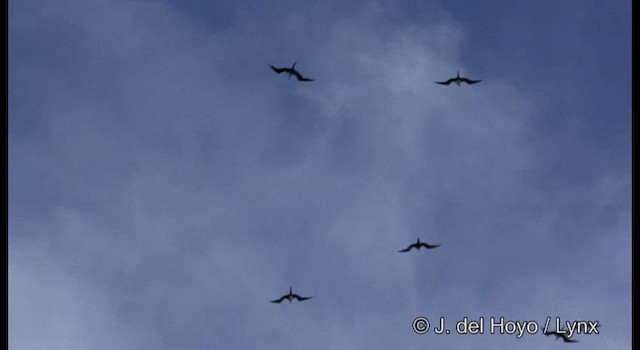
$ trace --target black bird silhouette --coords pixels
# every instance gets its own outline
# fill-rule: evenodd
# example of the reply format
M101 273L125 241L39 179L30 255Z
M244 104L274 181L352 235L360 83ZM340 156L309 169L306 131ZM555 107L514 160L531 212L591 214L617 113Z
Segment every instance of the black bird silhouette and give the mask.
M556 331L551 331L553 332L548 332L542 333L547 336L552 335L556 336L556 340L560 338L562 338L564 342L571 343L579 342L578 340L570 339L567 334L568 333L563 333Z
M270 301L273 303L280 303L284 301L286 299L288 299L290 303L291 303L293 299L300 301L311 299L313 297L303 297L296 294L292 293L292 287L290 287L290 290L288 294L284 295L278 299Z
M413 248L415 248L419 251L421 247L426 247L424 248L431 249L436 248L440 246L439 244L437 245L431 245L420 241L420 239L418 238L416 243L414 243L410 245L406 248L398 251L401 252L407 252Z
M468 84L473 84L481 82L483 80L471 80L467 78L461 77L459 76L459 72L458 70L457 75L457 76L446 81L438 82L435 83L443 85L448 85L453 82L460 86L461 83L464 82Z
M311 81L315 81L312 79L303 77L295 68L296 63L294 60L294 64L289 68L284 67L282 68L274 67L273 65L269 65L273 71L274 71L279 74L283 72L289 73L288 74L288 76L291 77L291 75L295 75L298 80L306 82Z

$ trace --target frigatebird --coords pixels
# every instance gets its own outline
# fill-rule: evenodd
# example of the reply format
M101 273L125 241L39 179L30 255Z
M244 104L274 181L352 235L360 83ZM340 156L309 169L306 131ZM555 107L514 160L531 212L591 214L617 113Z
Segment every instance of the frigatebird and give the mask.
M459 72L458 70L457 75L457 76L446 81L438 82L435 83L443 85L448 85L453 82L460 86L461 83L464 82L468 84L473 84L481 82L483 80L471 80L467 78L461 77L459 76Z
M292 287L290 287L290 290L288 294L284 295L278 299L270 301L273 303L280 303L284 301L286 299L288 299L290 303L291 303L293 299L300 301L311 299L313 297L303 297L293 293L292 291Z
M308 81L315 81L312 79L303 77L295 68L296 62L294 61L293 65L289 68L285 67L281 68L275 67L273 65L269 64L269 65L273 71L274 71L278 74L284 72L288 73L288 76L291 77L291 75L295 75L298 80L307 82Z
M414 243L410 245L406 248L398 251L401 252L407 252L413 248L415 248L419 251L421 247L425 247L427 249L431 249L439 247L441 245L431 245L420 241L420 239L418 238L416 243Z
M550 332L544 332L543 334L547 336L552 335L556 336L556 340L560 338L562 338L564 342L571 343L579 342L578 340L570 339L566 333L566 332L561 333L557 331L554 331Z

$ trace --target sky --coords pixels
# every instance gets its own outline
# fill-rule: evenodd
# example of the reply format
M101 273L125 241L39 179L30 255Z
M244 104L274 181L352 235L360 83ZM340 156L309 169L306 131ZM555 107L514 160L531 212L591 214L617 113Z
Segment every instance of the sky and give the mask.
M583 1L284 1L10 0L9 5L8 236L9 349L424 349L428 348L521 349L631 349L631 1ZM572 345L541 334L545 320L597 322L599 334L576 334ZM489 334L490 317L539 325L535 334ZM455 324L465 318L485 321L484 334L458 334ZM294 63L300 72L316 81L303 83L274 73L268 66L287 67ZM452 78L458 72L480 84L442 86L433 82ZM413 332L412 323L418 316L430 319L432 328L425 335ZM273 304L291 288L310 301ZM397 253L418 238L439 248ZM433 333L442 317L451 334Z

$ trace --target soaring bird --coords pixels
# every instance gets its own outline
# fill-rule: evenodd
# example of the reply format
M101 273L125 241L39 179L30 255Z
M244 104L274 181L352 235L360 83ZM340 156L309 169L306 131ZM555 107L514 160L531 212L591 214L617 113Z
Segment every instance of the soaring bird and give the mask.
M471 80L467 78L461 77L459 76L459 72L458 70L457 75L457 76L446 81L440 82L435 82L438 84L444 85L448 85L453 82L460 86L462 82L464 82L468 84L473 84L481 82L483 80Z
M272 70L279 74L283 72L289 73L288 74L288 76L291 77L291 75L295 75L298 80L306 82L311 81L315 81L312 79L303 77L295 68L296 63L294 60L294 64L289 68L285 67L281 68L275 67L274 66L269 64Z
M413 248L415 248L420 251L421 247L425 247L427 249L431 249L439 247L441 245L431 245L420 241L419 237L416 242L410 245L406 248L398 251L401 252L407 252Z
M550 332L544 332L543 334L547 336L552 335L556 336L556 340L560 338L562 338L564 342L571 343L579 342L578 340L570 339L567 334L566 332L561 332L563 333L557 331L554 331Z
M313 297L303 297L293 293L292 291L292 287L290 287L290 290L288 294L284 295L278 299L270 301L273 303L280 303L284 301L286 299L288 299L290 303L291 303L293 299L300 301L311 299Z

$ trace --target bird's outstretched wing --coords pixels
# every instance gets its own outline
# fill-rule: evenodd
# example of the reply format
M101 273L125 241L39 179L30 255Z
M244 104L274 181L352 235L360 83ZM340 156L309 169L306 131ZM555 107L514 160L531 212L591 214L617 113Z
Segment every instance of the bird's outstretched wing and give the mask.
M436 248L440 246L440 244L435 245L431 245L423 242L422 245L424 247L428 249L431 249Z
M577 340L568 338L566 335L563 335L562 338L564 342L571 343L580 342Z
M436 82L438 84L445 85L449 85L452 81L453 83L454 79L450 79L446 81Z
M294 294L293 297L299 301L302 301L307 300L313 298L311 297L304 297Z
M462 78L463 81L469 84L473 84L481 82L483 80L471 80L466 78Z
M315 81L312 79L303 77L299 72L295 71L293 73L299 81Z
M416 245L412 244L410 245L406 248L398 251L399 252L407 252L411 250L411 249Z
M279 74L283 72L287 71L288 68L282 68L274 67L274 66L269 64L270 68L275 72Z
M563 336L566 334L556 331L552 331L548 332L542 333L547 336L553 335L557 338L565 337Z
M563 342L571 343L580 342L577 340L571 339L565 334L567 333L560 333L556 331L551 331L553 332L548 332L542 333L547 336L554 335L556 338L556 340L560 338L564 341Z
M282 296L281 298L274 300L270 301L273 303L282 303L284 299L285 301L286 297L287 296Z

